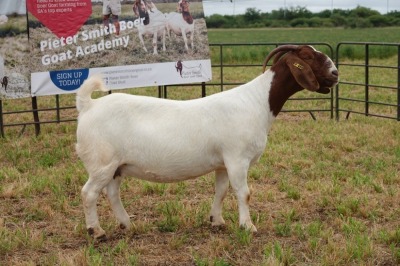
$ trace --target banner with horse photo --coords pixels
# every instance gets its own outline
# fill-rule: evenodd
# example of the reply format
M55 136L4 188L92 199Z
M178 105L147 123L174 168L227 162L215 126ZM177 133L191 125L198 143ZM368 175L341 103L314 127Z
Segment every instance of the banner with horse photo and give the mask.
M26 17L26 9L25 0L1 0L0 3L0 81L1 85L0 90L0 99L9 98L17 98L30 97L30 79L29 58L28 27Z
M109 89L119 89L211 81L211 63L202 0L174 0L170 1L160 0L62 0L27 0L29 28L29 36L31 47L30 60L32 96L59 94L75 92L89 75L101 74Z

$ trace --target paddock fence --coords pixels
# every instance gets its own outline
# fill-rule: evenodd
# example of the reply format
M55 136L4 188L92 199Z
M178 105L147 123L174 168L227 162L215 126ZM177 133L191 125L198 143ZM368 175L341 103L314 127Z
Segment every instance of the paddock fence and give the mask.
M314 93L302 92L289 99L281 112L297 112L308 113L312 119L317 119L319 113L330 118L339 120L343 113L347 119L353 114L390 119L400 120L400 43L376 43L340 42L334 49L329 43L290 43L294 44L308 44L329 55L334 61L338 68L340 75L340 83L326 95ZM248 73L254 73L254 77L261 73L263 61L267 54L276 47L287 43L225 43L221 44L210 44L210 55L212 62L213 77L211 81L193 84L158 86L145 89L152 91L151 96L163 98L176 98L173 92L178 88L190 91L199 90L198 97L204 97L210 94L229 89L248 82ZM34 126L36 136L40 134L41 125L56 123L75 122L77 117L75 105L75 94L35 97L19 99L0 99L0 136L5 137L7 128L14 127L19 128L19 134L23 134L27 126ZM139 88L123 90L128 93L138 94Z
M358 114L389 119L394 119L400 122L400 43L340 42L336 48L336 64L340 73L344 73L348 72L361 74L350 77L345 77L336 88L335 95L335 106L336 118L339 119L340 113L346 113L346 118L349 118L350 114ZM349 57L355 57L359 60L345 60Z

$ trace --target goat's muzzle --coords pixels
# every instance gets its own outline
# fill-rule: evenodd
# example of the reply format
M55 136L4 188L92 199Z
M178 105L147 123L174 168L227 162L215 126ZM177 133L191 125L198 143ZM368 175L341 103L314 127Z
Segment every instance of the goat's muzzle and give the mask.
M329 77L326 78L322 84L320 84L320 87L316 92L324 94L326 94L330 93L330 88L332 88L338 84L339 78L339 74L337 69L336 69L331 72Z

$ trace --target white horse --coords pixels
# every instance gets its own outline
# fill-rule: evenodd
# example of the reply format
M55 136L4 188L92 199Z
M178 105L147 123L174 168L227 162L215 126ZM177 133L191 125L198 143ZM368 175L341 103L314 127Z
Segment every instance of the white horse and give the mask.
M189 9L189 2L186 0L182 0L179 5L179 9L183 13L172 12L166 15L167 17L167 27L168 35L171 29L177 36L182 36L185 44L185 50L189 50L187 42L187 34L190 34L191 45L192 51L194 47L193 41L194 33L194 21Z
M143 35L148 35L153 36L153 54L158 54L157 48L157 44L158 36L161 36L162 40L163 47L163 51L166 51L165 43L166 19L165 15L160 11L156 7L153 2L145 2L142 0L136 0L133 7L134 13L139 16L140 22L138 26L138 34L139 38L144 50L147 52L147 50L143 39Z

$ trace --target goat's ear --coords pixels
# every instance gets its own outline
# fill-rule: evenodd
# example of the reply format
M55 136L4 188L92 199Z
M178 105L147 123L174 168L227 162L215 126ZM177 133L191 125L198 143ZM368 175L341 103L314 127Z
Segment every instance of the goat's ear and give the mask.
M310 66L297 56L291 53L286 55L286 63L295 79L299 84L300 85L304 88L311 91L317 91L320 87L318 82Z

